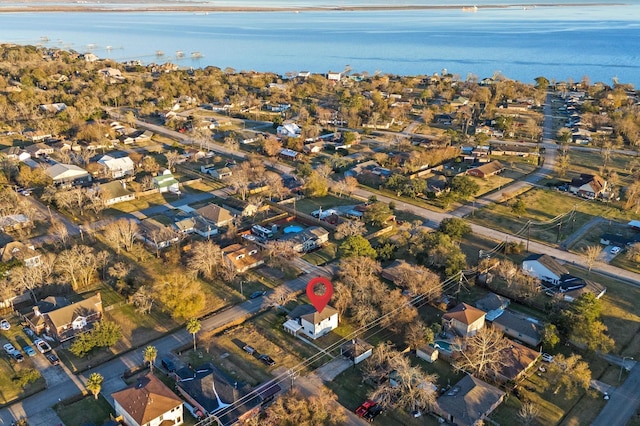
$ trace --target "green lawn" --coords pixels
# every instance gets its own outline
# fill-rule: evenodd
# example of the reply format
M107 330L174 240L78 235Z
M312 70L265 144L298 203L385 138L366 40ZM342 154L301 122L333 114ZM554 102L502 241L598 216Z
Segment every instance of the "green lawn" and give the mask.
M336 259L337 255L337 244L329 243L320 249L310 253L305 254L302 258L307 261L315 265L323 265Z
M524 215L516 215L511 210L510 203L493 204L485 208L477 210L471 220L481 225L511 233L521 232L526 238L525 225L530 221L534 223L531 227L531 238L545 242L555 244L559 235L561 241L595 217L601 217L624 220L630 220L636 216L628 212L623 212L616 208L596 201L583 200L561 192L541 189L532 189L518 196L518 198L524 200L527 210ZM556 217L563 214L567 214L563 219L554 221ZM567 215L575 207L576 211L575 215ZM561 221L562 225L558 226Z
M113 409L106 399L100 395L96 401L93 396L87 396L80 400L66 405L61 403L54 406L54 410L66 426L79 426L91 424L96 425L101 425L110 419L110 415L115 413Z

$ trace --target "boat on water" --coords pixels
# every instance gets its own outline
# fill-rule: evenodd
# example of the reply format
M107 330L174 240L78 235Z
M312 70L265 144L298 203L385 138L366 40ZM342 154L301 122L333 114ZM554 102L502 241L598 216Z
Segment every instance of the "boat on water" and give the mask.
M476 12L478 11L478 7L475 5L471 7L463 7L462 10L464 12Z
M192 52L191 54L192 58L201 58L202 56L202 54L201 53L196 51L197 52Z
M184 54L182 51L176 51L176 57L181 58L185 55Z
M157 50L156 52L156 56L164 56L164 52L160 50Z

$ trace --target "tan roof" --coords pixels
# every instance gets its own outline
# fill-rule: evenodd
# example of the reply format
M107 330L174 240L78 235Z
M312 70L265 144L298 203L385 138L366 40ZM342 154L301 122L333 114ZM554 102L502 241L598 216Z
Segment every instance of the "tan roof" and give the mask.
M486 175L491 175L496 173L504 169L504 167L499 161L495 160L491 162L480 166L479 166L473 169L480 171Z
M102 313L102 303L100 293L96 293L96 295L81 301L47 313L50 320L56 328L69 324L74 321L77 317L81 316L86 317L99 312Z
M314 312L301 316L302 319L304 319L310 323L314 324L318 324L324 320L333 316L339 312L335 309L327 305L320 313L314 310Z
M443 315L443 319L447 320L454 319L464 324L469 325L473 323L484 316L485 312L472 306L465 303L461 303Z
M237 270L242 271L252 267L264 263L264 258L262 254L255 245L243 246L240 244L233 244L222 249L223 252L228 260L234 265ZM252 255L251 252L255 252Z
M182 404L182 400L157 378L153 374L149 373L141 379L134 385L112 394L115 401L140 425L146 424Z
M208 220L216 224L226 222L232 220L233 218L231 214L228 210L221 207L215 204L210 204L196 210L196 213Z

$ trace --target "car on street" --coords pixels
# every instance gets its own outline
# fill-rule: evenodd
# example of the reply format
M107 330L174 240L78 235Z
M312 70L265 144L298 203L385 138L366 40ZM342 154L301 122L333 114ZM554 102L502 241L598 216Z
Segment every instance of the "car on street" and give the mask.
M263 355L260 355L259 359L266 365L268 366L272 366L276 364L276 362L268 355Z
M610 249L611 254L613 254L615 255L621 252L621 247L615 246Z
M54 354L52 353L50 353L46 355L47 360L53 365L59 365L60 362L58 357Z
M256 351L252 346L248 345L244 345L242 348L244 351L251 355L253 355Z
M36 355L37 353L33 347L29 345L26 345L22 347L22 350L30 357L32 357Z
M356 409L355 412L359 417L363 417L369 409L375 406L376 402L371 400L367 400Z
M44 354L50 351L51 351L51 346L45 341L41 339L35 339L34 343L39 352L43 353Z
M266 291L255 291L257 292L253 292L250 296L250 299L255 299L265 295L266 293Z
M161 361L161 366L169 372L174 372L176 371L176 367L173 361L167 358L163 358Z
M1 321L0 319L0 329L6 331L10 329L10 324L6 319L2 319Z
M543 353L541 358L542 358L543 361L548 362L552 362L553 360L553 356L547 353Z

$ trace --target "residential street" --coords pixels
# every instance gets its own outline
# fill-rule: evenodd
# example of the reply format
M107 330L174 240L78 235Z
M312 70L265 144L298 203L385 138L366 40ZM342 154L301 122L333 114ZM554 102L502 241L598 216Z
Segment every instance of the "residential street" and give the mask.
M625 381L613 391L607 403L591 426L603 426L626 425L637 411L640 404L640 364L636 363Z

